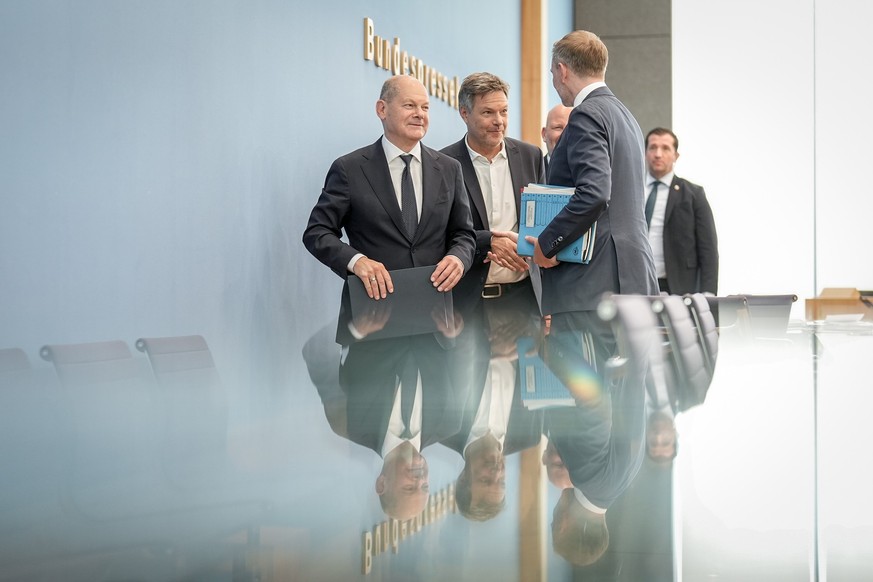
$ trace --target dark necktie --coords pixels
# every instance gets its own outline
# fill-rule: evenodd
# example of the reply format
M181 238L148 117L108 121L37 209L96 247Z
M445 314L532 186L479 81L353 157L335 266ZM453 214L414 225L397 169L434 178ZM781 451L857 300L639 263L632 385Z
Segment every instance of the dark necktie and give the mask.
M652 186L651 190L648 196L645 207L645 215L647 226L648 228L650 225L657 196L658 187L660 183L659 181L655 181Z
M411 429L412 417L413 410L418 380L418 370L413 355L410 353L406 359L400 378L401 413L404 427L401 437L408 440L414 436Z
M411 154L404 154L400 156L405 165L401 179L401 209L405 228L409 236L413 237L417 228L418 221L417 208L413 183L410 170L410 163L413 157Z

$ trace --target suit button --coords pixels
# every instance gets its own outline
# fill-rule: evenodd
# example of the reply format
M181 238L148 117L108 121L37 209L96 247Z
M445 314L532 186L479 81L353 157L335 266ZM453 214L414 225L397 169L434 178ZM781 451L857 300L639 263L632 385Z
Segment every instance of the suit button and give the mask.
M557 240L559 242L563 241L563 237L561 236L559 236Z

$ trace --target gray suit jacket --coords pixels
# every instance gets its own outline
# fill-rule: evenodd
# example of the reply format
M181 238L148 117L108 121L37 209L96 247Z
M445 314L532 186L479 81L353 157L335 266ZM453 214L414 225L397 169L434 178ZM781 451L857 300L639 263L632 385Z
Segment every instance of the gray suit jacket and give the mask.
M425 146L421 145L423 198L420 221L414 238L410 239L404 227L401 212L380 138L375 143L338 158L328 172L321 194L311 213L303 238L304 245L319 260L344 279L348 276L347 264L359 252L374 260L382 262L388 270L435 265L448 253L461 258L466 272L472 264L474 243L470 211L463 184L460 165L453 159ZM340 239L344 229L348 239L348 245Z
M703 188L684 179L675 176L670 186L665 213L664 237L663 239L666 274L671 293L679 295L698 292L709 292L717 295L719 259L717 237L713 215Z
M575 192L565 209L558 214L539 236L540 247L546 256L551 257L583 234L597 220L597 227L593 257L588 265L563 262L552 268L542 270L544 314L595 309L604 292L651 295L659 293L643 209L644 171L643 137L637 122L623 104L605 86L594 90L572 113L550 159L548 182L554 185L575 187Z
M481 292L487 278L490 264L484 262L491 247L491 237L489 219L482 191L464 139L442 149L441 152L459 161L463 171L464 182L469 199L476 241L476 246L473 265L454 292L455 297L481 297ZM516 205L517 214L521 204L521 189L531 183L543 183L545 176L542 151L536 146L510 138L504 139Z

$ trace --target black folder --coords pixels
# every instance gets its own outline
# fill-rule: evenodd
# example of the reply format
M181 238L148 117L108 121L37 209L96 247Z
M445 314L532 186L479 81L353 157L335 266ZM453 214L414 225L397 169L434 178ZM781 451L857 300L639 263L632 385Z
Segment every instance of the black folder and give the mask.
M367 335L362 340L379 339L439 332L454 330L454 316L452 291L439 292L429 280L436 266L426 266L389 271L394 287L394 292L388 294L387 298L376 300L368 297L364 284L357 276L352 275L347 278L349 291L352 323L366 320L384 322L384 327Z

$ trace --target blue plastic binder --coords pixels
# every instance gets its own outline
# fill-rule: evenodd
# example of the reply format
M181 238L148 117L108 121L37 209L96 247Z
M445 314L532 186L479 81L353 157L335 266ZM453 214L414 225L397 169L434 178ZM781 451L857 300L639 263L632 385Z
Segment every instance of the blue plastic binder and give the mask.
M531 236L538 237L544 229L551 221L566 205L574 192L574 187L562 187L539 184L530 184L522 190L521 199L521 209L519 219L519 235L517 249L518 254L522 256L533 256L534 246L525 240L525 236ZM590 261L593 251L593 245L596 234L596 223L581 237L568 246L560 250L555 257L560 261L586 264Z

